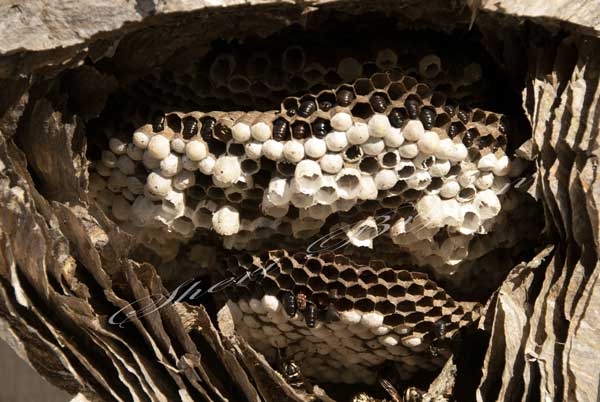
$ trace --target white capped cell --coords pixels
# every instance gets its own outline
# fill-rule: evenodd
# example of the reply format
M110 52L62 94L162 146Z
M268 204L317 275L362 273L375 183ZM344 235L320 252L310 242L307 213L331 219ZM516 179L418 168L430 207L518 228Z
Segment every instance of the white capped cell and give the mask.
M368 126L368 130L371 137L379 138L383 138L391 131L392 127L389 121L388 117L382 114L375 114L369 119Z
M287 160L291 162L296 163L300 162L304 157L304 145L297 141L287 141L283 148L283 155Z
M312 158L317 159L321 157L326 153L327 149L326 142L322 139L312 137L305 142L304 145L306 155Z
M362 200L373 200L377 199L378 191L377 186L373 177L368 175L365 175L360 177L360 191L357 197Z
M337 131L333 131L325 136L325 142L328 150L332 152L339 152L343 150L348 144L347 138L345 132Z
M331 126L334 130L344 132L348 130L352 125L352 118L350 114L343 112L339 112L334 114L331 118L330 122Z
M250 140L252 134L251 127L247 124L243 122L239 122L234 125L231 129L231 133L233 138L236 142L243 143Z
M424 134L425 130L421 121L419 120L409 120L406 124L402 131L404 138L409 141L418 141L421 137Z
M147 177L146 182L146 187L149 192L154 195L161 197L165 197L172 189L172 180L159 174L155 172L151 172Z
M392 127L390 129L384 137L384 142L387 147L393 148L397 148L403 144L405 139L401 129Z
M360 146L365 155L374 156L379 155L385 148L385 141L381 138L370 137L367 141Z
M399 155L404 158L411 159L415 158L419 153L419 151L418 147L416 143L405 143L399 147L398 150Z
M450 161L442 159L436 159L435 161L429 169L429 172L432 177L442 177L446 176L449 172L451 168L451 164Z
M392 188L397 183L398 179L397 175L395 170L389 169L383 169L376 173L374 179L375 183L378 190L388 190Z
M490 188L493 185L495 176L492 172L487 172L479 175L479 177L475 180L474 184L477 189L481 190L485 190Z
M176 138L171 139L171 150L173 151L181 154L185 152L185 149L186 143L184 139L180 137L176 137Z
M217 210L213 215L212 220L213 229L219 234L225 236L230 236L239 232L240 226L240 218L239 211L232 206L226 205Z
M283 159L283 150L284 146L281 142L273 140L267 140L263 145L262 152L265 157L274 161L278 161Z
M208 154L208 148L206 144L202 141L198 140L192 140L187 143L185 149L185 153L187 157L191 160L196 161L200 161L205 158Z
M254 139L260 142L264 142L271 138L272 130L270 126L264 122L259 122L252 125L251 130L251 134Z
M320 166L323 172L334 174L338 173L343 167L344 162L343 157L339 154L334 153L330 153L324 155L319 161Z
M146 152L148 152L151 157L160 160L164 158L170 154L170 141L164 136L159 134L153 136L150 140L148 144Z
M216 161L212 172L213 178L224 184L229 185L237 182L242 173L239 158L232 156L220 156Z
M262 155L262 148L263 144L259 142L255 141L247 142L244 146L246 156L251 159L259 159Z
M162 176L167 177L173 177L183 169L183 166L180 158L175 154L172 153L160 161L159 168Z
M481 171L492 171L496 166L497 161L495 155L490 153L481 157L477 163L477 168Z
M356 123L350 127L346 133L347 139L349 143L355 145L359 145L365 143L369 138L369 129L366 123Z
M431 131L425 131L418 140L417 144L420 151L421 152L428 155L435 155L438 149L440 142L439 136L435 132Z
M141 131L135 131L133 135L133 144L137 147L141 149L146 149L150 140L150 136L149 136L145 133Z
M440 196L444 198L453 198L459 193L460 189L460 185L457 181L453 180L448 180L443 183L443 184L440 190Z
M348 311L340 312L340 319L345 322L349 324L357 324L361 321L362 317L362 316L358 311L354 310L350 310Z
M503 155L501 156L496 161L496 163L492 171L497 176L505 176L509 173L510 169L510 161L508 157L509 156Z
M212 175L216 161L216 160L213 155L208 155L208 156L201 160L202 161L197 162L197 167L200 172L206 175Z

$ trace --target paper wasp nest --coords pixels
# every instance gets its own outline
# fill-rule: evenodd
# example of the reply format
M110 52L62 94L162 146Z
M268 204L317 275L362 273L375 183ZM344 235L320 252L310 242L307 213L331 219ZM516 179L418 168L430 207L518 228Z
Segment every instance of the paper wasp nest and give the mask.
M333 382L375 382L377 367L388 361L396 362L401 378L410 379L417 371L441 368L448 355L448 342L457 329L474 319L473 304L456 302L424 273L409 271L426 266L434 277L447 278L470 258L471 243L477 236L488 240L472 259L505 243L515 243L526 234L508 234L509 215L515 207L514 195L509 195L511 164L505 151L509 129L505 116L467 104L481 90L470 85L482 78L476 64L467 65L456 77L444 72L441 59L435 54L426 55L408 72L397 66L398 55L391 49L379 50L373 60L341 59L334 70L308 60L303 47L288 47L283 51L279 65L259 53L250 55L247 67L230 54L218 55L207 70L209 79L199 97L181 85L196 81L191 75L163 77L174 94L186 93L183 104L219 96L244 101L260 96L275 96L281 91L295 92L330 83L333 88L282 99L280 110L261 112L160 112L128 134L109 138L89 184L95 199L124 227L166 260L176 258L182 244L200 244L209 236L221 238L224 248L246 253L227 260L215 278L220 280L262 267L278 266L261 281L227 289L227 302L242 334L273 362L278 349L295 358L307 375ZM354 248L347 255L357 261L326 251L332 233ZM367 261L359 255L366 248L390 262ZM323 234L314 256L305 256ZM148 84L146 97L161 89ZM287 78L274 83L275 70ZM295 79L304 84L290 88ZM292 256L295 249L306 253Z
M496 2L430 1L322 1L88 2L43 4L37 1L3 7L0 58L0 333L50 382L90 400L123 401L354 401L598 400L598 210L597 206L599 26L593 0L544 2L544 10L510 0Z

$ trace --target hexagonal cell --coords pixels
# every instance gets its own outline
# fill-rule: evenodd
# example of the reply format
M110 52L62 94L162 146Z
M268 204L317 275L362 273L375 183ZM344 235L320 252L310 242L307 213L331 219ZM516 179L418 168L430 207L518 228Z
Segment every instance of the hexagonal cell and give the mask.
M166 126L170 129L175 133L180 133L182 128L182 122L180 116L176 113L171 113L166 115Z
M422 286L417 284L413 284L415 283L411 284L407 290L407 294L415 296L421 296L424 294L424 290Z
M393 314L385 315L383 323L386 325L393 327L404 324L404 317L400 314L395 313Z
M292 131L292 138L300 140L303 139L308 138L311 134L311 130L309 124L303 121L297 121L293 123L291 127Z
M443 112L442 113L438 113L435 122L434 126L439 128L446 129L449 124L451 123L451 119L449 115Z
M342 79L336 71L330 70L325 74L323 78L325 82L325 84L329 87L333 87L337 86L344 81Z
M407 300L404 300L396 305L396 311L402 313L410 313L415 311L416 307L416 306L415 302Z
M436 121L437 115L436 110L431 107L426 106L421 108L419 115L419 117L423 125L426 130L431 130L434 126Z
M388 289L382 284L377 284L368 288L368 294L377 297L386 298L388 294Z
M350 147L346 148L346 149L343 154L343 156L344 160L351 163L356 162L357 162L362 159L363 155L363 152L361 147L357 145L351 145Z
M368 174L372 174L378 171L379 169L379 164L376 158L372 157L367 157L362 159L362 160L359 164L359 169L363 172Z
M356 80L353 86L356 94L360 96L360 95L365 96L372 92L374 90L374 86L370 80L365 78L361 78Z
M290 130L290 126L287 120L282 117L279 117L273 121L273 125L272 134L274 140L279 141L286 141L290 139L291 135Z
M385 268L381 270L379 270L377 276L378 274L379 279L385 282L389 286L391 286L395 284L397 277L396 273L393 269L389 268Z
M396 196L391 196L383 198L381 201L381 206L388 208L394 208L400 206L404 201L403 197L399 195L394 195Z
M415 312L408 314L405 318L405 323L410 324L416 324L420 322L425 320L425 316L423 313L419 312Z
M326 284L320 277L316 276L309 279L307 284L310 289L315 292L321 291L326 289L327 288Z
M420 108L422 104L422 100L415 94L411 94L405 99L404 106L410 119L418 119Z
M300 105L298 111L298 115L301 117L307 118L313 114L317 109L317 102L315 97L311 95L306 95L300 99Z
M367 285L373 284L377 283L377 276L375 272L371 269L368 267L361 267L358 274L359 276L359 284L361 280L365 285Z
M334 299L344 296L346 293L346 286L339 282L333 282L328 284L328 291L331 298Z
M333 280L337 279L339 275L339 271L336 265L334 264L325 264L322 268L321 273L329 280Z
M418 83L414 89L413 89L422 100L429 98L433 95L433 90L427 85L423 83Z
M357 284L347 289L346 294L349 297L351 297L355 299L366 297L367 293L367 290L362 286Z
M458 135L462 134L466 129L465 125L462 122L458 121L456 122L452 122L448 128L447 135L448 133L448 137L452 139Z
M390 80L387 73L376 73L371 76L371 81L373 85L376 89L383 89L388 85L390 84Z
M370 96L369 102L375 112L380 113L384 113L387 109L391 102L387 94L382 92L376 92Z
M388 114L388 118L390 122L391 125L396 128L401 128L408 119L408 114L405 108L393 108Z
M297 283L304 284L308 281L309 277L309 276L303 269L299 268L295 268L294 270L293 268L291 275L295 282Z
M382 301L378 302L375 305L375 310L385 315L386 315L394 313L396 308L394 304L387 300Z
M262 279L262 285L264 289L267 294L275 294L280 289L280 285L274 280L270 278L266 277Z
M432 95L431 96L430 102L433 107L437 108L441 108L445 105L447 97L446 96L444 92L438 91L434 91Z
M316 274L320 273L323 267L323 265L322 261L318 258L311 257L306 260L306 261L304 265L311 273Z
M456 113L457 117L465 124L469 122L471 118L472 109L468 106L466 105L460 105Z
M348 258L342 255L335 255L334 258L334 263L338 265L339 266L351 265L352 263Z
M415 201L422 197L423 195L423 191L421 190L415 190L414 188L410 188L401 194L404 196L405 201Z
M332 109L336 104L337 100L334 91L324 91L318 95L317 100L317 105L319 110L326 112Z
M346 107L352 104L352 103L356 97L354 90L352 86L345 85L340 87L335 91L336 95L337 104L340 106Z
M361 103L357 103L352 107L351 112L353 116L363 119L367 119L373 115L374 113L373 109L370 103L365 103L359 102Z
M427 317L431 319L434 319L438 317L442 317L443 315L442 308L437 306L430 309L427 314Z
M398 284L393 286L388 290L388 295L391 297L397 298L404 297L406 293L406 289L402 286Z
M353 301L346 297L342 297L336 300L335 299L334 305L337 310L341 312L343 311L347 311L353 309L354 305Z
M422 286L424 285L425 281L429 280L429 278L427 274L423 272L413 271L412 270L411 274L413 281L417 282L418 283Z
M282 108L282 113L290 117L294 116L296 115L298 111L299 105L298 99L295 97L289 97L285 99L281 102Z
M416 170L415 166L411 165L406 165L404 166L403 166L399 169L397 171L398 178L402 180L402 179L406 179L410 177L414 174Z
M348 282L356 282L358 279L358 275L355 268L351 267L348 267L341 270L339 277L344 280Z
M413 332L423 334L429 333L433 333L435 329L435 325L433 322L427 321L421 321L423 322L419 322L413 329Z
M220 200L225 199L225 194L223 189L218 187L209 187L207 190L207 196L212 199L216 200Z
M331 130L330 121L320 117L315 119L311 126L312 130L312 135L318 138L324 138Z
M486 113L482 110L477 108L473 110L472 118L472 122L476 122L484 124L486 117Z
M485 135L487 136L483 136L479 137L476 141L476 144L479 149L489 148L494 142L494 137L491 135ZM470 129L469 132L472 130L476 130L474 129Z
M374 310L375 305L374 301L373 301L369 299L362 299L355 302L354 307L358 310L359 310L363 312L369 312Z
M397 278L398 281L405 282L412 282L413 279L410 272L409 271L401 270L403 271L398 271L396 272Z

